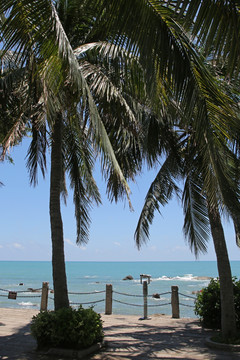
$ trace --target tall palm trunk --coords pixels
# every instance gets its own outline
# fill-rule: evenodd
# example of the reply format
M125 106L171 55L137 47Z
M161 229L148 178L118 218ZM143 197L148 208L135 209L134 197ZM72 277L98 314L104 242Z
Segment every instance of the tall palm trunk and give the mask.
M233 290L232 277L231 269L226 245L224 233L218 208L213 208L208 205L209 218L214 245L217 259L217 263L220 282L220 288L221 310L221 328L223 337L227 338L236 334L236 320L235 311Z
M54 302L55 310L65 307L69 307L69 303L67 287L67 282L65 266L64 249L63 226L62 222L60 202L62 170L62 121L61 114L58 114L54 126L52 138L51 167L50 190L50 217L51 227L52 249L52 264L53 276L54 298Z

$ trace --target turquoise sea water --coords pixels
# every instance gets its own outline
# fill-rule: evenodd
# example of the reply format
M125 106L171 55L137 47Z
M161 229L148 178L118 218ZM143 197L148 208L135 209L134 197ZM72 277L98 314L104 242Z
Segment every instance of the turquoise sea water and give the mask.
M95 302L94 309L99 312L105 312L105 292L106 284L112 284L113 288L113 313L118 314L130 314L143 315L142 285L140 282L140 274L147 274L151 275L151 281L148 287L148 305L150 305L148 309L148 314L158 313L171 314L171 307L169 304L171 297L171 286L176 285L179 287L180 297L180 313L181 317L195 317L193 308L194 302L194 292L198 291L208 284L209 280L198 277L218 277L216 262L212 261L169 262L165 262L67 262L66 264L68 283L68 291L75 293L69 295L72 306L78 306L79 302L85 304L84 307L89 307L91 302ZM49 282L49 287L52 288L52 275L51 262L0 261L0 307L29 308L39 308L40 300L40 293L28 291L29 288L36 289L41 288L43 280ZM231 264L233 276L240 277L240 261L232 261ZM17 300L8 299L8 294L7 290L17 291ZM49 309L53 308L53 294L49 293ZM123 278L128 275L132 275L133 280L124 282ZM158 299L154 299L151 295L155 293L164 294ZM92 293L90 294L78 294L80 293Z

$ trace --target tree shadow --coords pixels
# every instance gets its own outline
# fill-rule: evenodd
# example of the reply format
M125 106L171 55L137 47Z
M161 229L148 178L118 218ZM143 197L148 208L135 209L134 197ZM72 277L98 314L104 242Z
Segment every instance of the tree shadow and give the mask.
M240 354L232 353L209 349L205 344L205 339L211 332L203 329L193 322L187 323L179 327L170 326L162 324L157 325L153 325L148 322L140 322L135 324L125 324L104 326L105 335L108 345L106 349L99 353L88 357L87 359L116 360L130 360L159 359L181 359L196 360L200 359L217 360L235 360L240 359ZM35 350L37 345L35 340L30 333L30 323L18 329L13 335L0 336L0 360L53 360L64 359L61 357L49 356Z
M39 360L50 359L41 354L36 351L37 345L35 339L31 336L30 331L30 323L20 328L19 328L12 334L0 337L0 359L9 360ZM2 326L5 324L1 324Z
M162 358L163 359L182 359L195 360L199 359L220 360L235 360L240 359L240 354L233 353L210 349L205 344L205 340L212 332L201 328L197 321L188 323L180 327L157 325L152 325L146 322L137 324L136 327L127 325L112 325L104 328L106 337L108 342L108 347L100 356L94 357L97 359L107 360L116 359L137 359L137 360ZM129 331L130 327L132 331Z

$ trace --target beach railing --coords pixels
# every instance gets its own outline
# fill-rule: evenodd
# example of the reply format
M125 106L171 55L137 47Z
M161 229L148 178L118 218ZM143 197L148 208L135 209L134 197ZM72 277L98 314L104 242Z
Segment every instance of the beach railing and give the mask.
M41 294L37 295L26 295L28 293L31 291L32 293L32 290L13 291L11 290L0 288L0 297L4 297L10 299L15 300L18 298L41 298L42 296ZM40 288L36 289L34 289L34 292L42 292L42 289ZM25 295L23 295L24 293Z
M119 292L117 291L113 291L114 294L123 295L121 296L135 297L142 298L143 300L143 305L139 304L135 304L119 300L114 297L113 298L113 302L114 302L130 306L142 307L143 309L143 318L140 319L148 319L148 308L165 306L167 305L171 305L171 302L167 302L156 304L148 304L148 298L153 297L153 295L148 295L148 285L147 281L143 281L143 295L138 295L126 293ZM160 299L161 295L171 294L171 292L166 292L158 294ZM112 305L111 308L112 310Z
M161 296L169 294L171 295L170 301L156 304L149 304L148 299L155 297L156 294L148 295L148 282L143 280L143 291L142 295L125 293L114 290L112 284L106 284L105 290L90 292L68 292L69 295L79 296L84 295L91 296L89 295L105 294L105 297L100 299L84 302L83 301L77 302L70 301L70 306L81 305L93 305L105 302L105 314L110 316L113 312L113 303L123 304L123 305L143 308L143 320L148 318L148 308L157 308L171 305L172 314L172 318L180 318L180 306L185 306L194 308L194 305L186 304L182 302L184 298L196 300L196 297L185 294L179 292L178 286L172 286L171 291L157 294L160 301L161 301ZM19 291L18 292L0 288L0 297L5 297L9 299L24 298L41 298L40 305L40 310L45 312L48 308L48 301L50 300L54 301L54 298L50 296L54 289L50 289L48 282L42 282L42 288L36 289L31 289ZM118 295L127 297L142 298L142 304L134 303L120 300ZM41 292L41 294L33 295L25 294L32 290L34 292ZM179 296L181 296L181 302L179 300Z

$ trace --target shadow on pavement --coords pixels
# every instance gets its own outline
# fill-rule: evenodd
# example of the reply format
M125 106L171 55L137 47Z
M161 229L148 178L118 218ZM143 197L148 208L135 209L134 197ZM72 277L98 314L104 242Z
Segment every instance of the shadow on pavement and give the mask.
M119 359L135 359L139 360L148 359L187 359L195 360L199 359L218 360L235 360L240 359L240 354L232 353L209 349L205 344L206 337L210 335L210 332L202 329L197 323L192 322L183 327L177 328L166 326L153 326L146 323L136 326L138 327L129 333L129 325L113 325L104 328L108 343L108 348L100 354L92 356L91 359L100 359L104 360Z
M132 360L157 359L182 359L196 360L200 359L209 360L235 360L240 359L240 354L232 353L209 349L205 344L205 338L209 335L209 331L203 330L197 323L191 322L178 327L173 325L169 326L161 325L152 325L147 322L136 323L134 324L124 324L104 326L105 337L108 343L108 347L100 353L88 357L87 359L116 360L123 360L128 359ZM63 357L47 356L36 351L36 342L30 333L30 323L18 329L13 335L0 336L0 360L59 360Z

